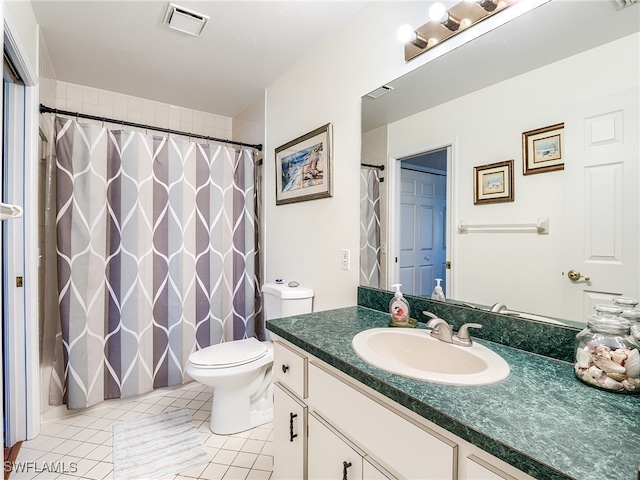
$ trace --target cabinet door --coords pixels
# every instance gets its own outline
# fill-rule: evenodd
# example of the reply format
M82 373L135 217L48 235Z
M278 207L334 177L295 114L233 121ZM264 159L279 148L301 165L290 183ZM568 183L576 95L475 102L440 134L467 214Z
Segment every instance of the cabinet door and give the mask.
M479 458L474 455L471 455L466 458L466 480L516 480L514 477L504 472L498 468Z
M274 463L273 480L301 480L305 478L306 454L306 424L307 408L292 395L276 382L274 388L273 446L274 450Z
M368 457L363 458L363 480L398 480L394 476L385 471L380 467L374 465L368 461Z
M308 440L308 480L359 480L363 479L362 455L349 445L335 432L313 415L309 415Z

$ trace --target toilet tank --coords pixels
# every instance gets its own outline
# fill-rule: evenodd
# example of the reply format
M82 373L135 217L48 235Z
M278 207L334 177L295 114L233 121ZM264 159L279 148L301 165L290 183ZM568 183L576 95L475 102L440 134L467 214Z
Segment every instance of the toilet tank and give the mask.
M302 286L294 287L290 287L286 284L267 283L262 286L263 295L264 315L265 320L269 320L284 317L308 313L312 313L312 304L314 293L312 289Z

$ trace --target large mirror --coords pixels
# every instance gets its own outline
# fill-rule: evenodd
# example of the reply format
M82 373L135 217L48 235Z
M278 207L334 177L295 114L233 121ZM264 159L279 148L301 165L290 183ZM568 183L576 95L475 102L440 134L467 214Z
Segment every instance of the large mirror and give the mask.
M405 294L430 295L437 278L441 278L448 299L489 306L502 302L510 310L569 320L572 325L590 314L594 304L612 301L615 296L640 297L640 249L638 238L640 215L638 152L638 100L640 44L640 3L621 8L622 1L551 1L389 83L388 93L376 99L366 96L362 99L362 165L384 165L384 170L363 166L362 215L375 215L376 194L380 230L361 229L361 284L391 290L394 283L402 283ZM523 172L523 134L562 124L562 169ZM513 161L512 199L489 203L477 202L474 186L487 166ZM376 252L380 266L366 252ZM372 186L369 176L384 180ZM364 216L361 224L372 225Z

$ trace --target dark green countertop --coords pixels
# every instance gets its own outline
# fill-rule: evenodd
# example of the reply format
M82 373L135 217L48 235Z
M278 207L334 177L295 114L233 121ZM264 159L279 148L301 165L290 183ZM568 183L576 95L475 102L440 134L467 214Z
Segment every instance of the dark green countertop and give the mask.
M640 396L611 393L584 385L575 378L572 364L483 340L475 340L498 353L510 364L511 372L508 378L492 385L476 386L454 386L423 382L388 373L366 363L357 356L351 345L352 338L362 330L388 326L389 314L359 306L355 306L267 321L267 327L270 331L447 430L538 479L617 480L636 480L640 458Z

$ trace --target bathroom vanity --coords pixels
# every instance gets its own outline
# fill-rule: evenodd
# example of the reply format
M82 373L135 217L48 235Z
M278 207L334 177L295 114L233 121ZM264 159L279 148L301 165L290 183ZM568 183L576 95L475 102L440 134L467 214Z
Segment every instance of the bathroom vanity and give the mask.
M366 363L355 354L351 344L352 338L362 330L387 327L389 314L359 306L268 321L267 327L274 335L275 346L274 361L275 403L274 426L274 479L325 479L330 478L365 479L524 479L636 480L640 457L640 402L638 396L613 394L585 386L575 379L572 364L483 340L477 340L503 357L509 364L512 373L504 380L490 385L458 386L424 382L388 373Z

